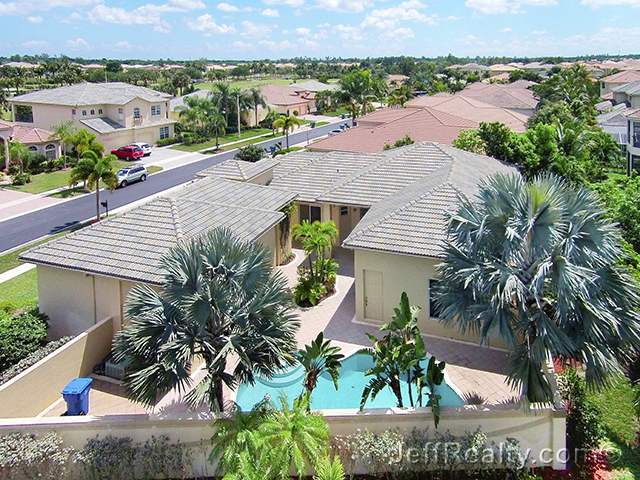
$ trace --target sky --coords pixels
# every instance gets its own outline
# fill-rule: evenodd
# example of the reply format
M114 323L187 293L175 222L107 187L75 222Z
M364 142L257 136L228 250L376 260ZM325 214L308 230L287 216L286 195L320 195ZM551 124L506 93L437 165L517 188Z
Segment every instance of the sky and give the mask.
M640 53L640 0L281 0L227 0L222 2L209 0L152 0L148 3L132 0L17 0L0 2L0 55L44 53L89 58L192 59L233 60L272 59L297 57L326 58L373 57L403 55L433 57L450 54L458 56L565 56Z

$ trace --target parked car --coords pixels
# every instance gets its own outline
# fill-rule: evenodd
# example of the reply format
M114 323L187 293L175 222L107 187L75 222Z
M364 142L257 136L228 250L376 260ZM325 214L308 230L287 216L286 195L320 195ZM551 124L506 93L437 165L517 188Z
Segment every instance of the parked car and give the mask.
M140 147L131 145L121 147L116 150L112 150L111 153L119 158L127 161L134 160L144 157L144 152Z
M333 129L335 130L331 130L328 134L328 136L332 136L342 132L344 130L338 129Z
M148 156L151 155L152 151L151 147L149 144L142 142L135 142L137 143L132 143L131 146L136 146L143 150L144 156Z
M137 164L125 167L117 171L117 185L120 187L125 187L129 184L138 181L145 181L148 175L148 172L144 165Z

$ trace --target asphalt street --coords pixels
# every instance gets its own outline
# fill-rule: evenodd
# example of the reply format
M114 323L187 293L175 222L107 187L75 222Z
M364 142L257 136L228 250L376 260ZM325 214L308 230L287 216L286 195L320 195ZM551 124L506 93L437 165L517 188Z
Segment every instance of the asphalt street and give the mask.
M5 221L0 223L0 250L5 251L47 235L59 233L95 216L95 193L83 195L72 200ZM144 182L139 182L117 190L111 193L103 190L100 194L100 201L107 199L110 211L195 179L197 172L233 157L236 151L231 151L206 157L199 161L152 175ZM336 128L338 124L330 124L305 131L289 134L289 145L300 143L325 135L331 130ZM256 144L267 148L276 142L273 138ZM285 139L278 137L277 141L281 141L285 146Z

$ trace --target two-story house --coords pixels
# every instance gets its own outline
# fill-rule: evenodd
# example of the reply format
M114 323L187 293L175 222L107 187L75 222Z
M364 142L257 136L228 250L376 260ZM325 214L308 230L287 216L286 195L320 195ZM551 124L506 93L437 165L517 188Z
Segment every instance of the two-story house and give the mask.
M627 149L628 171L629 173L632 169L640 168L640 107L628 109L625 113L626 118L627 116L627 140L628 138Z
M153 144L159 140L173 136L175 120L169 117L169 103L170 95L143 87L122 83L82 83L76 85L38 91L14 97L10 99L14 121L19 125L48 129L53 125L72 120L78 129L85 129L97 135L97 140L104 145L107 151L133 142L144 142Z

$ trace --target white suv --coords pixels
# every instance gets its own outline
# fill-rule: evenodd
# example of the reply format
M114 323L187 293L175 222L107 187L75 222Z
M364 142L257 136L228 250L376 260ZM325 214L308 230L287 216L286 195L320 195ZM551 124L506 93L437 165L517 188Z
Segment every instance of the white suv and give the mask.
M137 164L137 165L128 166L121 169L117 171L117 183L119 187L125 187L129 184L138 181L145 181L148 175L148 172L145 166Z
M151 146L149 144L142 142L139 142L130 144L132 146L136 146L140 148L143 152L145 157L146 156L150 156L152 152Z

